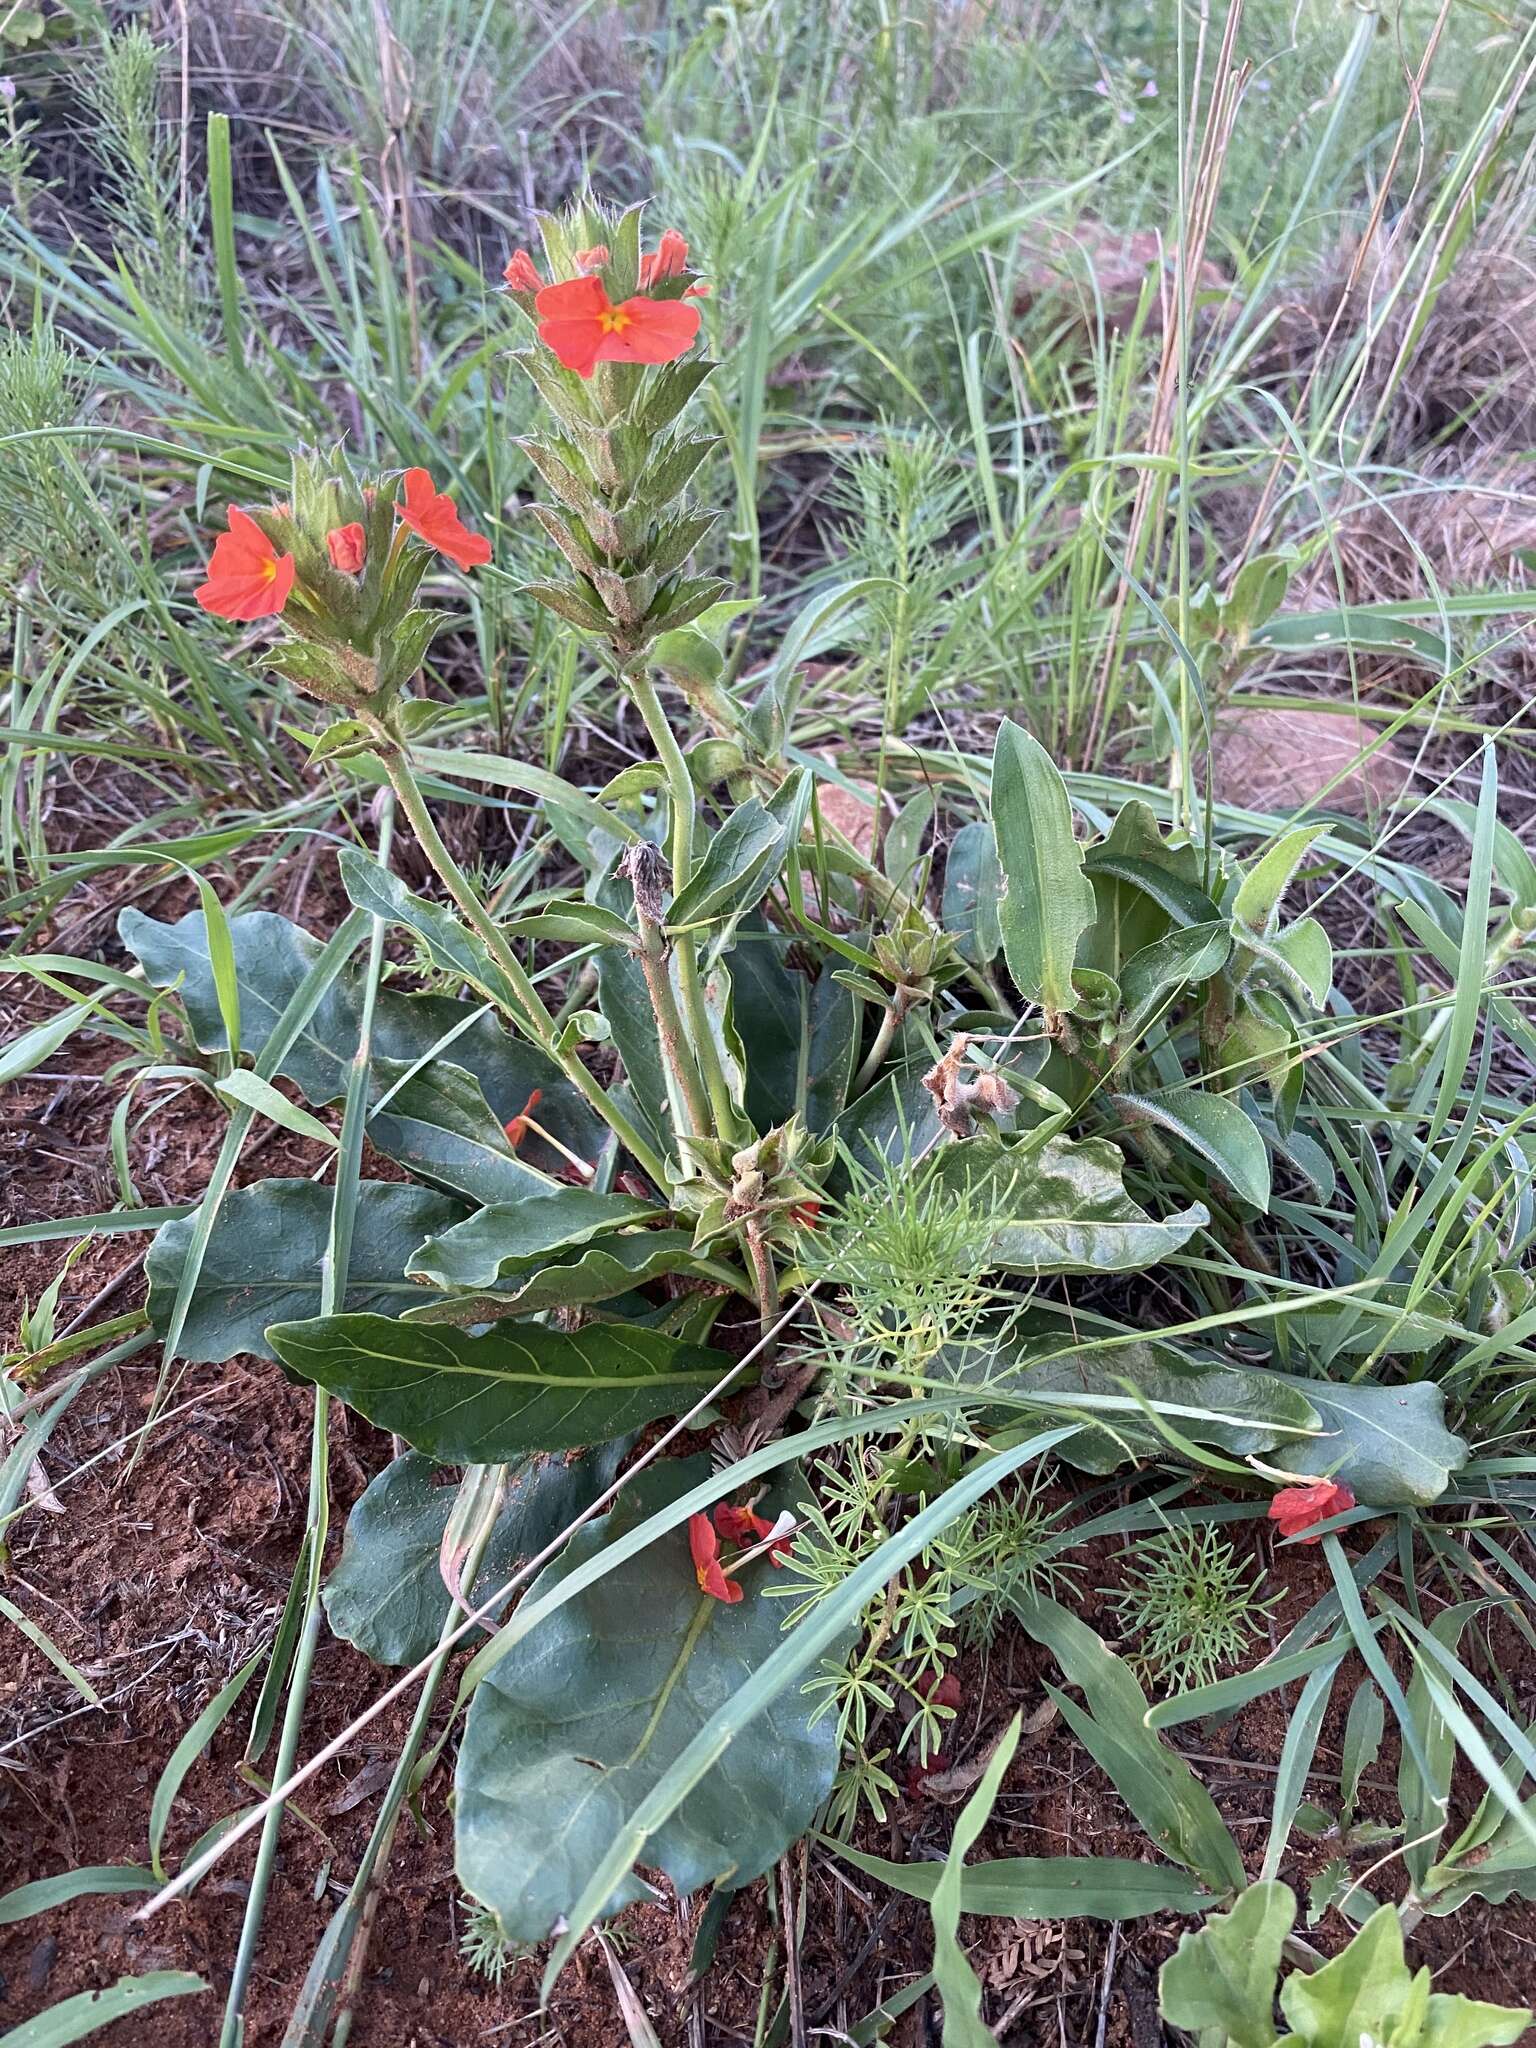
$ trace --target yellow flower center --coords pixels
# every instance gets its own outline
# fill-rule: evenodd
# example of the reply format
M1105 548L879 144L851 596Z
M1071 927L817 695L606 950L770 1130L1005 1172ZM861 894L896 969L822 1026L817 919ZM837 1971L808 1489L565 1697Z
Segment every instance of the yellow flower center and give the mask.
M598 315L600 327L604 333L622 333L629 325L633 324L633 316L621 307L609 307Z
M260 574L263 581L272 582L276 577L279 566L275 557L270 556L262 560L260 567Z

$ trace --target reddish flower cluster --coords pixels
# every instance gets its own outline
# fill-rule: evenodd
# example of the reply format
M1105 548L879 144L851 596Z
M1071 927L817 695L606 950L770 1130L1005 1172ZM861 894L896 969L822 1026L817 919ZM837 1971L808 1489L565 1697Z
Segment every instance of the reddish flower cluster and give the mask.
M554 352L561 364L587 379L601 361L657 365L677 359L694 343L700 323L699 311L685 300L706 295L706 285L689 283L681 299L648 297L652 288L684 276L687 268L688 242L674 229L664 231L655 250L641 255L640 292L614 305L598 273L610 260L610 250L602 244L576 253L574 259L583 276L545 285L530 254L524 249L515 250L502 275L513 293L534 295L540 340Z
M713 1511L713 1519L701 1512L690 1517L688 1537L699 1591L731 1605L743 1599L743 1589L721 1559L721 1540L745 1550L765 1542L769 1543L768 1555L775 1569L780 1567L792 1548L793 1535L774 1536L775 1524L748 1507L721 1502Z
M1323 1480L1308 1485L1285 1488L1276 1494L1269 1505L1268 1518L1275 1522L1283 1537L1292 1538L1316 1524L1348 1511L1357 1504L1350 1487L1328 1480ZM1321 1538L1315 1534L1301 1537L1304 1542L1315 1543Z
M205 582L194 593L199 606L215 616L245 622L282 613L292 590L297 570L293 553L279 553L273 541L244 509L230 506L227 532L216 539ZM404 472L404 501L395 506L402 524L464 571L491 561L492 552L489 540L466 529L451 498L437 492L426 469L414 468ZM325 542L331 565L345 575L361 574L366 560L366 531L360 522L353 522L327 532Z

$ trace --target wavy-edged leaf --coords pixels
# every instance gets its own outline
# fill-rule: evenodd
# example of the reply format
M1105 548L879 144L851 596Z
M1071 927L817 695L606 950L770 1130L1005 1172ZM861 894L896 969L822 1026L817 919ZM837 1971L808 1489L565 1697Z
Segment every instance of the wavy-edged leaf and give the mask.
M1023 996L1050 1014L1071 1013L1076 1003L1072 974L1080 939L1094 920L1096 908L1092 886L1083 871L1083 850L1073 834L1071 805L1062 776L1044 750L1026 731L1005 719L996 736L992 776L992 803L997 852L1004 884L997 912L1009 973Z
M1178 991L1205 983L1225 965L1231 950L1231 936L1225 923L1215 921L1191 926L1181 926L1136 951L1125 963L1119 978L1125 1016L1125 1034L1129 1039L1140 1035L1165 999L1176 1000Z
M1272 1462L1285 1470L1302 1475L1330 1474L1350 1487L1362 1503L1376 1507L1428 1505L1437 1500L1469 1456L1466 1441L1444 1428L1444 1389L1429 1381L1402 1386L1338 1382L1276 1374L1276 1378L1302 1393L1318 1411L1325 1433L1308 1443L1276 1451Z
M264 1180L225 1195L206 1250L181 1338L180 1355L195 1361L221 1363L241 1353L273 1358L264 1333L270 1323L300 1321L320 1313L322 1264L329 1240L333 1190L310 1180ZM446 1231L466 1215L459 1202L408 1184L365 1181L358 1184L345 1305L348 1311L392 1316L421 1300L421 1287L404 1279L405 1262L423 1237ZM162 1336L168 1327L198 1219L196 1210L160 1227L146 1258L151 1323Z
M1240 1897L1229 1914L1211 1914L1201 1928L1182 1934L1176 1951L1162 1967L1159 1978L1160 2010L1167 2021L1204 2037L1205 2029L1234 2048L1270 2048L1276 2039L1272 2010L1284 1943L1294 1924L1297 1900L1288 1887L1273 1881L1254 1885Z
M388 1666L410 1666L434 1649L452 1603L440 1570L441 1545L458 1490L451 1484L433 1484L439 1469L430 1459L412 1451L394 1460L373 1479L348 1516L341 1557L322 1591L330 1627L374 1662ZM572 1458L533 1456L519 1463L506 1476L503 1501L481 1565L482 1581L488 1588L505 1582L523 1560L537 1554L613 1482L626 1443L621 1440Z
M457 1294L424 1302L406 1311L405 1321L456 1324L460 1327L610 1300L666 1275L702 1270L691 1231L647 1230L607 1237L572 1256L552 1260L533 1259L503 1273L498 1291Z
M434 1059L418 1071L385 1059L372 1063L387 1100L367 1118L367 1136L376 1149L427 1182L472 1203L539 1202L559 1191L559 1184L529 1165L512 1145L501 1121L492 1110L477 1077L450 1059Z
M1199 1203L1160 1221L1149 1216L1124 1190L1122 1154L1105 1139L1053 1140L1032 1149L1006 1145L994 1136L978 1136L945 1147L935 1155L933 1172L942 1186L981 1191L992 1219L990 1242L977 1248L979 1261L996 1268L1033 1274L1093 1271L1131 1271L1154 1263L1180 1248L1210 1217Z
M69 2048L69 2044L83 2041L117 2021L164 2000L209 1991L209 1982L194 1974L180 1971L152 1971L136 1976L123 1976L108 1988L80 1992L61 2001L6 2033L5 2048Z
M1014 1609L1024 1629L1050 1650L1069 1683L1080 1689L1089 1704L1087 1712L1054 1687L1047 1687L1067 1721L1102 1768L1162 1854L1192 1870L1218 1895L1242 1890L1247 1879L1240 1852L1209 1793L1180 1756L1146 1726L1148 1702L1130 1667L1110 1650L1093 1630L1057 1603L1043 1596L1015 1598Z
M1009 1336L993 1353L961 1352L962 1375L981 1391L989 1387L1011 1396L1060 1397L1060 1408L1086 1425L1060 1452L1063 1460L1087 1472L1106 1476L1139 1457L1167 1454L1169 1446L1146 1409L1167 1409L1169 1425L1188 1441L1216 1446L1238 1457L1267 1453L1317 1431L1319 1415L1295 1384L1283 1384L1275 1373L1188 1359L1171 1345L1142 1342L1097 1350L1073 1350L1062 1336L1027 1333Z
M370 1039L375 1077L384 1061L390 1074L440 1054L476 1077L495 1117L503 1123L518 1114L535 1088L542 1092L538 1120L581 1158L594 1158L605 1129L559 1069L536 1048L507 1036L481 1004L381 987L374 1001ZM307 931L274 913L255 911L228 920L241 996L242 1050L258 1052L323 948ZM173 924L162 924L129 907L119 917L119 933L155 987L168 987L181 976L181 996L196 1043L205 1052L229 1049L209 959L203 912L191 912ZM343 1099L359 1039L365 972L355 961L336 974L275 1070L293 1080L311 1105ZM532 1163L561 1163L531 1135L526 1148ZM386 1085L375 1078L370 1088L375 1098Z
M417 935L435 967L481 989L491 999L503 1002L511 1000L504 976L491 959L482 940L448 907L412 893L403 881L356 847L342 846L337 853L338 868L350 901L357 907L389 923L399 924Z
M597 1237L665 1215L665 1207L628 1196L575 1187L557 1187L536 1200L499 1203L482 1209L421 1245L411 1257L406 1271L444 1287L483 1288L495 1286L506 1272L563 1249L587 1244Z
M373 1315L345 1315L273 1326L267 1339L283 1363L436 1460L458 1463L507 1463L535 1450L564 1450L599 1443L684 1411L704 1396L730 1367L722 1353L680 1342L646 1328L604 1322L568 1334L533 1324L504 1326L477 1337L451 1327L397 1322Z
M455 1780L458 1879L493 1913L507 1939L537 1941L569 1915L624 1824L712 1715L727 1704L782 1642L782 1605L762 1597L771 1569L766 1558L745 1568L743 1601L729 1605L700 1593L685 1530L678 1529L608 1571L540 1622L520 1654L497 1663L473 1694ZM797 1687L787 1687L694 1784L675 1812L647 1841L645 1862L665 1872L681 1895L713 1883L742 1884L768 1868L805 1829L830 1788L837 1764L836 1720L826 1715L810 1726L811 1703ZM708 1460L693 1457L651 1468L632 1480L615 1511L582 1529L528 1591L533 1602L653 1512L708 1476ZM632 1876L622 1880L604 1910L611 1912L645 1891Z

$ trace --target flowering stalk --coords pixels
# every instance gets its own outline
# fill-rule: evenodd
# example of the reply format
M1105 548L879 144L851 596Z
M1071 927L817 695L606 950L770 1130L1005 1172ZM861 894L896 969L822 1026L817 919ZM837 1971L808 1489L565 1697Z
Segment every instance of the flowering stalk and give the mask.
M440 715L438 707L408 693L430 646L449 616L415 602L434 551L465 572L490 562L490 542L466 528L452 500L418 467L392 477L360 483L340 451L295 457L289 501L249 511L231 506L227 532L217 540L197 602L213 615L242 622L278 617L287 633L262 662L346 716L319 737L311 759L376 752L419 845L500 973L506 997L492 990L503 1010L556 1064L652 1178L663 1184L663 1164L639 1130L569 1046L511 944L443 842L409 763L409 747Z
M688 266L687 242L669 229L652 252L641 250L639 208L612 219L585 204L564 218L541 222L548 283L527 251L516 251L504 274L514 303L535 328L536 347L518 357L560 426L554 439L522 444L560 506L536 505L534 513L562 556L569 574L527 587L538 603L602 639L616 678L638 708L666 779L672 894L679 895L693 874L694 788L686 761L648 674L648 655L656 640L699 616L724 593L722 583L683 575L689 555L719 515L677 508L689 480L716 442L677 431L678 415L713 364L688 354L700 328L696 299L705 289ZM672 942L682 1003L681 1034L671 1014L670 968L655 946L661 918L643 957L660 1035L677 1088L688 1099L693 1075L701 1076L708 1111L688 1100L688 1134L742 1135L709 1019L694 937L682 932Z

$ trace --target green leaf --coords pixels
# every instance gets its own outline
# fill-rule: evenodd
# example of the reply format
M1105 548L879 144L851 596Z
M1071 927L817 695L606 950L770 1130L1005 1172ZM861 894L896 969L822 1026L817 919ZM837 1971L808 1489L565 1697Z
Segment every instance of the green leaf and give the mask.
M1126 1021L1124 1036L1132 1039L1140 1035L1167 997L1175 997L1175 992L1207 981L1225 965L1232 947L1228 927L1220 921L1177 928L1135 952L1126 962L1119 977Z
M236 1069L215 1084L219 1094L232 1102L244 1105L289 1132L334 1150L337 1144L336 1134L312 1114L290 1101L272 1084L249 1070Z
M857 1047L859 1007L851 994L824 965L816 979L789 962L793 937L774 933L750 919L740 929L731 956L732 1018L742 1045L746 1075L745 1109L759 1130L769 1130L797 1111L814 1137L822 1134L844 1105Z
M0 1896L0 1928L68 1903L78 1897L151 1891L157 1887L154 1873L143 1866L113 1864L75 1869L23 1884Z
M1428 1968L1413 1976L1405 1960L1402 1927L1396 1907L1383 1904L1340 1954L1311 1974L1293 1973L1281 1987L1280 2004L1297 2042L1312 2048L1358 2048L1362 2041L1390 2042L1393 2048L1507 2048L1521 2039L1531 2013L1430 1992Z
M959 829L950 845L944 869L942 924L967 964L978 968L988 966L1003 947L999 908L1004 885L994 830L988 821L975 821Z
M341 1557L324 1588L323 1597L330 1628L377 1664L404 1667L417 1663L435 1648L452 1603L440 1571L440 1548L458 1490L451 1484L433 1484L438 1466L414 1451L396 1459L374 1478L348 1515ZM540 1552L611 1484L627 1442L622 1439L575 1458L529 1457L507 1472L503 1501L481 1565L481 1581L487 1589L506 1582L523 1560Z
M1302 1393L1318 1411L1326 1434L1276 1452L1271 1462L1291 1473L1316 1476L1327 1472L1351 1488L1362 1503L1378 1507L1428 1505L1438 1499L1469 1455L1465 1441L1444 1428L1444 1389L1429 1381L1400 1386L1337 1382L1274 1373L1273 1377Z
M993 760L992 801L997 848L1004 886L998 913L1008 971L1021 994L1053 1016L1071 1012L1075 1005L1072 972L1080 939L1095 919L1096 907L1092 886L1083 872L1083 850L1073 835L1071 806L1062 776L1035 739L1006 719L998 730Z
M1319 1010L1326 1005L1333 979L1333 952L1328 933L1316 919L1306 917L1264 939L1249 933L1242 948L1267 968L1270 979Z
M82 1003L62 1011L8 1042L0 1051L0 1087L23 1077L44 1063L83 1025L96 1014L96 1004Z
M569 1335L537 1325L501 1326L479 1337L449 1327L399 1323L376 1315L344 1315L275 1325L267 1337L282 1362L435 1459L457 1463L505 1463L536 1450L565 1450L598 1443L687 1409L709 1392L731 1364L721 1353L677 1341L646 1328L605 1322Z
M1275 842L1240 882L1233 904L1233 925L1264 937L1274 932L1283 895L1312 845L1329 829L1325 821L1296 826Z
M1061 1334L1033 1335L1025 1331L982 1355L978 1364L962 1351L963 1376L1006 1395L1061 1396L1061 1410L1088 1425L1063 1448L1061 1458L1081 1470L1106 1476L1142 1456L1167 1454L1169 1445L1146 1412L1146 1405L1170 1410L1169 1422L1179 1435L1193 1442L1214 1445L1238 1457L1269 1452L1318 1427L1318 1413L1294 1385L1281 1384L1277 1374L1188 1359L1171 1345L1142 1342L1097 1350L1072 1350Z
M507 1036L481 1004L428 995L406 995L386 986L377 990L370 1033L375 1069L398 1075L402 1067L429 1059L440 1050L479 1081L495 1118L503 1123L520 1112L534 1088L543 1091L538 1120L581 1158L593 1159L603 1140L603 1126L557 1067L535 1048ZM309 933L271 912L246 912L228 921L241 993L242 1050L257 1054L323 948ZM131 908L120 914L119 933L155 987L166 987L183 976L181 997L196 1042L205 1053L229 1049L210 967L203 913L193 911L174 924L162 924ZM293 1080L310 1105L341 1101L359 1038L365 980L364 966L356 961L335 976L275 1070ZM536 1164L555 1157L531 1136L525 1151Z
M692 1231L650 1230L610 1236L571 1257L548 1261L533 1259L505 1273L499 1292L473 1292L427 1301L406 1311L405 1321L471 1325L607 1301L669 1274L691 1272L719 1280L719 1270L703 1265L694 1249Z
M1174 1955L1162 1966L1159 1977L1159 2005L1164 2019L1195 2034L1214 2029L1216 2038L1234 2048L1269 2048L1276 2041L1273 2007L1284 1942L1294 1924L1297 1900L1288 1887L1278 1882L1264 1882L1247 1889L1228 1914L1211 1914L1200 1929L1182 1934Z
M637 934L633 927L615 912L594 904L572 900L510 921L505 928L510 934L577 945L620 945L632 948L637 944Z
M754 797L737 806L710 841L690 881L674 899L667 912L666 929L675 933L723 921L754 908L769 885L784 845L783 825Z
M934 1929L934 1975L943 2003L945 2048L994 2048L996 2036L982 2023L982 1986L958 1940L965 1856L979 1837L990 1816L1008 1766L1017 1748L1022 1716L1017 1712L997 1745L976 1788L957 1818L947 1856L932 1896L931 1911Z
M476 1203L545 1200L559 1185L526 1163L513 1147L500 1120L490 1108L478 1078L450 1060L435 1059L415 1073L405 1064L379 1059L372 1064L387 1102L369 1116L366 1133L377 1150L437 1187Z
M492 1287L509 1271L564 1248L582 1245L601 1235L666 1214L665 1208L636 1198L575 1187L552 1188L538 1200L499 1204L484 1208L426 1242L411 1256L407 1271L445 1287Z
M979 1262L1004 1270L1032 1273L1128 1271L1151 1265L1181 1247L1210 1217L1199 1203L1160 1222L1151 1217L1125 1192L1122 1155L1106 1139L1052 1140L1032 1151L986 1135L946 1145L934 1157L934 1175L940 1185L981 1191L993 1221L990 1242L978 1250Z
M269 1646L264 1644L242 1665L202 1711L177 1744L156 1785L149 1816L148 1835L152 1869L156 1880L162 1884L167 1880L161 1857L165 1832L181 1784L241 1696L249 1680L267 1659Z
M508 1940L540 1941L575 1908L584 1886L633 1812L712 1715L726 1706L783 1640L781 1603L762 1597L773 1571L765 1558L745 1568L743 1601L733 1606L700 1594L685 1530L679 1529L609 1570L541 1621L521 1654L501 1658L473 1694L455 1780L458 1879L493 1913ZM810 1724L811 1702L790 1686L697 1778L679 1807L647 1840L645 1862L665 1873L682 1896L715 1882L739 1886L767 1869L806 1828L831 1786L838 1759L835 1716ZM614 1512L580 1530L525 1596L533 1602L659 1508L707 1477L709 1461L700 1457L654 1466L631 1481ZM629 1876L603 1908L610 1913L646 1889ZM792 1502L791 1495L769 1500L769 1513Z
M1454 657L1444 638L1400 618L1375 612L1372 608L1356 606L1273 617L1255 629L1248 645L1254 650L1314 653L1335 648L1411 654L1442 675Z
M440 970L481 989L491 999L504 1002L511 998L504 979L477 935L464 925L452 909L413 894L401 879L355 847L342 846L337 853L338 868L348 896L355 906L390 923L401 925L419 937L433 965Z
M1148 1702L1130 1667L1110 1650L1092 1629L1051 1599L1019 1595L1013 1607L1023 1627L1050 1650L1068 1681L1082 1691L1092 1711L1086 1712L1054 1687L1046 1687L1069 1723L1136 1816L1160 1853L1192 1870L1218 1895L1241 1891L1246 1881L1241 1855L1212 1798L1181 1757L1146 1726Z
M964 1866L960 1890L960 1913L1007 1918L1126 1920L1164 1911L1186 1914L1205 1911L1212 1897L1180 1870L1114 1857L1002 1858ZM825 1845L847 1863L904 1895L931 1901L946 1866L930 1862L898 1863L860 1851L837 1840Z
M151 1971L139 1976L122 1977L110 1988L75 1994L6 2033L5 2048L68 2048L68 2044L85 2040L117 2020L139 2012L163 2000L207 1991L210 1984L194 1974L177 1971Z
M1271 1186L1269 1156L1262 1136L1237 1101L1193 1088L1179 1088L1152 1095L1119 1094L1111 1098L1131 1122L1141 1118L1174 1135L1210 1165L1241 1199L1266 1213L1269 1208Z
M212 1231L182 1335L179 1355L195 1361L221 1363L242 1352L271 1359L264 1331L273 1322L299 1321L319 1313L323 1262L329 1243L333 1190L308 1180L272 1180L226 1193ZM350 1311L392 1315L421 1299L421 1287L404 1279L405 1262L424 1237L445 1231L464 1216L460 1204L408 1184L365 1181L358 1184L345 1307ZM160 1227L146 1258L151 1323L163 1337L169 1325L198 1216L195 1210Z

